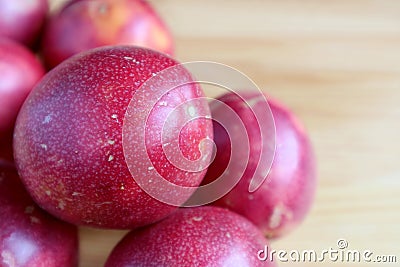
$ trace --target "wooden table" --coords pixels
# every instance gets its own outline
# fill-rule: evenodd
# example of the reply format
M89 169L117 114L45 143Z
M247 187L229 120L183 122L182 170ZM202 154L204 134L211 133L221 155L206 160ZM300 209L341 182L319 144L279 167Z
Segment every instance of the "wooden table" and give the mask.
M297 250L312 249L320 252L331 247L337 249L337 240L342 238L348 241L349 249L360 250L370 249L375 255L382 254L396 255L400 263L400 39L400 1L372 0L284 1L214 1L151 0L151 2L164 18L176 37L176 54L179 61L206 60L217 61L237 68L252 78L261 88L290 106L307 127L315 147L319 165L319 185L315 204L307 220L292 234L272 243L274 249ZM110 250L125 232L122 231L106 231L81 228L81 267L101 267ZM367 263L332 263L325 261L311 266L366 266ZM290 263L278 263L282 266L310 266L311 263ZM384 264L370 263L367 266L384 266ZM399 266L397 262L386 266ZM53 7L60 3L53 1Z

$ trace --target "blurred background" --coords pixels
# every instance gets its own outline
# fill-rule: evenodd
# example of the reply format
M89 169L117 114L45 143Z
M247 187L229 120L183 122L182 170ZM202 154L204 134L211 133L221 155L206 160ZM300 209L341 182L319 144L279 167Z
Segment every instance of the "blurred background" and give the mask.
M313 209L304 223L290 235L271 243L275 250L311 250L322 251L331 247L336 249L338 239L346 239L350 249L361 251L367 249L378 255L395 255L400 263L400 226L400 0L341 0L321 1L311 0L299 1L295 0L269 1L152 0L153 5L167 23L176 39L176 56L179 61L207 60L220 62L236 68L248 75L263 90L287 104L304 123L312 139L318 159L319 178L318 191ZM81 267L102 266L110 250L123 235L125 231L105 231L82 228ZM324 266L328 263L289 263L279 263L279 266ZM365 266L366 263L328 262L336 266ZM61 4L63 0L51 0L53 11ZM395 264L369 263L368 266L399 266Z

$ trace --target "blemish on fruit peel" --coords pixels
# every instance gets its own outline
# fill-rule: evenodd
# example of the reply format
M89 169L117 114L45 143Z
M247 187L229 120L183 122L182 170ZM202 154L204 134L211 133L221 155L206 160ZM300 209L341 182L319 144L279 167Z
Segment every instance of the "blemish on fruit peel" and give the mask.
M62 201L60 201L58 205L58 208L62 210L66 209L65 208L65 203Z
M114 145L115 143L115 141L113 140L108 140L108 144L110 145Z
M47 123L51 122L52 119L50 114L46 116L45 117L43 121L43 124L49 124Z
M278 203L280 204L276 205L273 211L273 213L270 219L269 227L272 228L276 228L280 226L282 221L283 217L289 218L289 220L292 216L291 211L286 208L282 203Z
M30 220L31 222L36 224L40 224L41 222L39 218L32 216L31 215Z
M27 206L25 209L25 213L28 214L32 214L34 210L34 206Z
M96 206L110 205L113 203L111 202L101 202L103 203L98 203L94 205Z
M202 221L203 217L193 217L192 220L198 222Z

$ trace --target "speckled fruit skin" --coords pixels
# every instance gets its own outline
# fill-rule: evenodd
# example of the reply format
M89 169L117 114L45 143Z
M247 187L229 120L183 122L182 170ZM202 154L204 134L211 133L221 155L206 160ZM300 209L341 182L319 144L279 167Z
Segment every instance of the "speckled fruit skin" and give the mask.
M45 72L43 67L34 55L28 49L17 43L8 39L0 38L0 139L7 139L8 145L11 145L10 132L13 128L18 112L24 101L36 83L41 79ZM3 146L0 149L3 150Z
M130 232L115 246L104 267L152 266L175 267L207 266L211 267L234 266L248 267L269 266L275 266L271 261L258 261L257 252L269 244L260 231L246 219L234 213L222 208L208 206L193 208L182 208L166 219L156 224Z
M82 53L64 62L47 74L32 92L19 113L14 134L14 156L17 167L23 181L33 197L40 206L54 215L71 223L108 228L133 228L155 222L176 210L175 206L165 204L153 198L140 189L134 178L141 175L153 180L156 172L152 169L145 173L129 172L123 151L122 138L123 119L129 103L135 93L143 82L165 68L179 64L164 54L148 49L130 46L116 46L100 48ZM205 175L205 171L188 173L175 167L167 159L164 153L161 138L161 128L169 112L185 101L204 96L200 86L192 84L176 88L161 98L163 105L155 103L146 125L146 150L153 163L155 169L160 170L164 178L178 185L197 187ZM196 159L200 156L199 144L202 139L213 136L212 121L204 119L200 119L188 124L178 137L183 155L188 158ZM210 115L207 101L203 101L193 108L201 113ZM185 80L190 79L190 73L182 71L176 78L187 76ZM126 151L134 156L136 147L132 145ZM131 131L142 131L137 129L133 126Z
M308 136L300 122L290 110L276 100L268 100L274 118L276 129L276 148L275 157L269 174L263 184L253 194L248 191L250 182L260 155L261 148L260 144L261 136L257 126L255 118L249 107L245 105L243 101L234 94L230 93L218 98L236 112L243 122L249 135L250 149L250 159L245 172L238 184L225 196L213 203L218 206L225 207L242 215L254 223L268 238L277 238L289 232L303 221L311 206L314 198L316 187L316 165L313 150ZM222 127L214 127L214 138L218 150L215 161L209 168L203 183L209 182L217 178L226 164L220 161L230 160L223 154L230 153L230 142ZM258 96L251 93L244 94L246 100L251 102ZM213 115L219 110L212 110ZM257 109L257 103L252 107ZM231 140L236 137L231 135Z
M51 68L73 55L92 48L108 45L124 44L135 45L151 48L169 54L173 54L173 39L167 27L155 11L146 1L136 0L81 0L69 2L62 9L51 16L46 26L42 42L41 49L47 66Z
M78 265L78 232L76 227L67 223L60 221L41 210L33 201L25 190L19 178L14 166L0 161L0 266L31 267L57 267L61 266L68 267L74 267Z
M31 45L35 42L39 35L45 20L48 9L48 4L47 0L2 0L0 3L0 36L10 38L16 41L27 45Z

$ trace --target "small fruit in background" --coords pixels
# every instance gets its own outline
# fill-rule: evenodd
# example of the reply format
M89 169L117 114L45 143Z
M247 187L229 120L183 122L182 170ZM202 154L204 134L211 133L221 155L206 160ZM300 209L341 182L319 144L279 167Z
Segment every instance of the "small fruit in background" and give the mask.
M0 139L7 139L6 143L10 145L12 140L8 140L10 136L10 131L12 131L18 112L24 101L36 83L41 79L45 72L44 68L32 52L23 46L15 42L8 39L0 38Z
M78 232L76 227L67 223L60 221L41 210L33 201L25 190L13 165L0 161L0 266L34 267L44 266L49 267L75 267L78 263Z
M113 250L106 263L105 267L124 266L158 266L171 267L180 266L184 267L195 266L276 266L272 261L260 261L257 256L257 252L267 246L268 242L260 231L251 223L241 216L222 208L208 206L195 208L182 208L164 220L156 224L135 230L127 234Z
M74 0L71 2L67 2L63 8L51 15L44 32L41 48L44 59L48 67L52 68L69 57L80 52L101 46L122 44L123 45L136 45L154 49L167 54L173 54L173 39L168 29L165 24L153 8L146 1L138 0Z
M316 188L316 164L312 147L309 139L303 127L293 113L286 107L275 100L268 100L276 126L276 148L274 160L268 176L261 186L253 193L249 193L249 187L262 150L268 151L269 140L262 140L256 118L251 110L260 108L256 101L266 101L256 94L250 93L242 95L244 100L232 93L217 98L235 111L241 119L246 128L250 145L250 156L246 170L238 184L226 195L212 204L218 206L225 207L242 215L254 223L268 238L275 238L287 234L304 220L312 204ZM222 173L230 154L230 139L239 138L233 133L226 133L223 127L214 126L214 133L217 150L215 161L210 166L203 183L207 183L216 179ZM211 111L214 116L219 110L215 109ZM252 106L247 105L245 101L252 104ZM229 175L233 176L238 174L230 173Z
M197 84L189 84L175 88L150 105L152 109L147 118L145 129L128 123L128 130L135 136L146 132L146 140L133 140L127 147L123 146L122 133L125 123L124 119L129 105L139 105L152 96L152 91L141 92L149 96L133 101L133 96L139 94L143 83L161 71L172 66L179 66L176 61L164 54L148 49L131 46L117 46L100 48L84 52L65 61L47 74L31 93L19 113L14 134L14 157L19 172L28 190L40 206L57 217L72 223L108 228L133 228L155 222L172 213L177 207L156 200L141 189L134 178L142 178L155 183L158 175L175 184L196 188L204 177L206 171L188 172L174 166L163 151L169 141L165 143L162 138L164 123L171 111L186 101L195 100L203 96L203 92ZM177 136L166 133L163 137L167 140L177 140L183 156L188 159L195 160L201 155L199 144L203 139L212 138L212 124L210 120L200 119L186 124ZM189 108L188 113L210 115L207 101L201 99ZM179 129L187 119L187 114L183 112L173 117L172 121L167 125L168 129ZM191 81L191 76L188 71L182 69L174 75L174 81ZM133 168L129 169L126 160L128 153L137 164L146 164L144 172ZM135 157L141 144L147 141L144 149L151 161L148 166L144 158ZM211 155L212 147L207 151L202 151ZM161 80L162 87L169 81ZM179 197L172 194L179 201ZM187 200L182 198L181 203Z
M0 37L6 37L27 45L33 45L39 36L45 21L48 10L48 4L47 0L0 0Z

